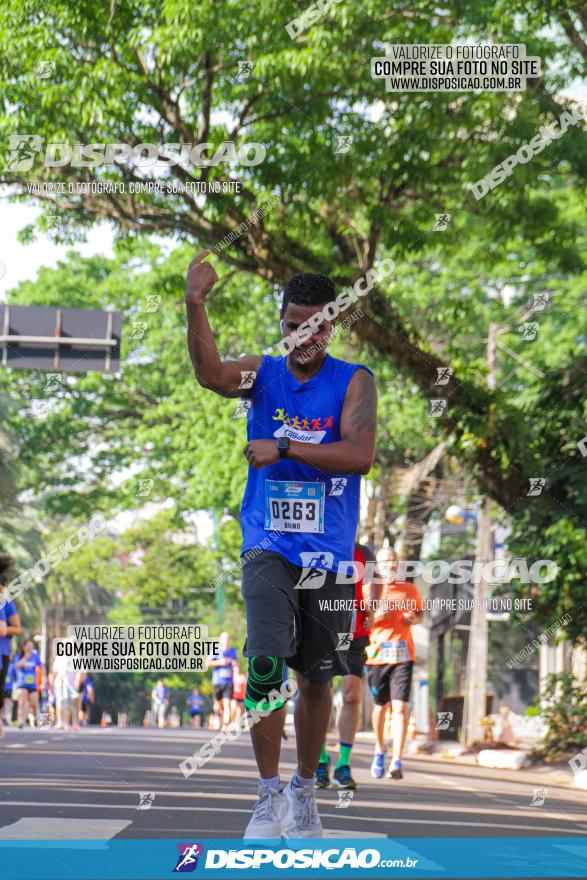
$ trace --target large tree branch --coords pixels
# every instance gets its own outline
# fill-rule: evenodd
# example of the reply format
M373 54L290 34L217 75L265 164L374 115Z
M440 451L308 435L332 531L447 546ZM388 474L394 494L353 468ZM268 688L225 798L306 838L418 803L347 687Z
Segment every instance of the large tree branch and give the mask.
M574 48L587 60L587 44L578 31L571 16L568 11L560 11L559 14L562 26L570 41Z

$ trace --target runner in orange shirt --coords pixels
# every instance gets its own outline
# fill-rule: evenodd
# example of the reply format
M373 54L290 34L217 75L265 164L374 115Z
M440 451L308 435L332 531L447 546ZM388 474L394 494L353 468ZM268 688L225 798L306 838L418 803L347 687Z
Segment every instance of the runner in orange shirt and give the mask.
M391 702L392 712L392 761L387 774L388 778L399 779L403 778L401 758L407 730L408 712L415 652L411 628L423 619L422 600L415 586L409 582L396 581L398 557L390 547L378 550L376 580L370 585L369 596L372 614L367 663L368 682L374 699L372 724L376 739L375 753L371 767L371 775L377 779L384 776L385 751L384 732L386 713Z

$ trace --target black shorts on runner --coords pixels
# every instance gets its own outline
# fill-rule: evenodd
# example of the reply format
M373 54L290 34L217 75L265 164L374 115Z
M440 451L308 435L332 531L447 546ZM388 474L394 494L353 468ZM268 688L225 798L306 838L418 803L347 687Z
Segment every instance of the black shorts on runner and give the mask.
M369 636L363 636L358 638L353 639L350 644L347 657L347 662L349 674L362 678L366 660L367 658L366 649L369 643Z
M367 666L368 683L376 705L383 706L392 700L396 700L408 703L410 698L412 679L413 661L408 661L396 664L376 665Z
M223 685L219 685L214 687L214 693L216 701L220 702L224 699L227 699L231 700L233 695L233 684L225 684Z
M355 591L355 584L336 584L336 572L314 570L319 572L313 581L322 584L315 588L294 589L304 575L304 583L312 582L311 578L306 577L307 570L288 561L284 556L268 551L243 563L242 590L247 616L247 636L244 652L245 657L271 656L285 659L288 666L299 672L311 682L322 683L329 681L335 676L350 674L347 662L348 649L337 650L339 644L348 644L349 633L352 633L352 613Z

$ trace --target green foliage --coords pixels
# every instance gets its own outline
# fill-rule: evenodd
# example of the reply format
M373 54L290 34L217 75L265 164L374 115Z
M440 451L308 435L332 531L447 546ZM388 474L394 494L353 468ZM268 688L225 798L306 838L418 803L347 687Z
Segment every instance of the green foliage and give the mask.
M566 756L569 751L580 751L587 746L587 686L564 674L559 675L551 675L544 695L545 703L542 713L548 724L548 731L540 748L545 760L549 763Z
M202 618L214 607L212 581L218 572L215 554L198 542L195 531L172 509L165 509L117 534L107 529L84 544L56 567L47 577L47 594L66 605L75 602L83 604L117 599L117 607L112 615L114 623L169 622L179 618L191 623L203 622ZM71 521L47 540L48 549L64 540L74 530Z
M560 576L535 595L537 618L545 621L565 610L574 617L568 633L577 641L587 637L585 497L587 470L576 446L584 433L586 371L580 358L586 342L584 197L587 157L583 127L572 127L479 202L469 187L562 113L562 93L584 69L583 49L565 4L509 2L435 5L423 0L391 14L384 0L335 5L297 40L291 40L284 25L301 11L298 2L258 0L250 10L232 0L101 4L52 0L43 4L6 0L0 9L0 165L7 156L9 135L32 132L49 143L262 143L267 158L256 167L177 165L153 170L122 161L110 168L44 168L37 158L30 172L1 171L15 198L31 201L30 183L155 180L176 183L241 180L241 192L193 198L189 193L72 195L37 200L43 210L38 225L21 232L32 243L55 216L65 221L57 240L78 242L96 221L109 221L118 233L116 259L70 257L9 294L11 303L122 309L125 319L122 374L115 376L92 374L65 378L57 393L47 391L44 376L13 372L1 382L20 410L11 419L21 458L20 486L41 501L52 524L141 506L138 481L153 481L148 501L170 504L179 531L197 510L216 510L236 519L244 484L244 422L233 418L234 404L195 387L188 362L181 292L187 264L197 247L215 244L276 194L280 204L214 259L222 282L210 299L211 319L223 356L262 351L280 334L272 293L298 270L325 272L346 285L379 259L392 256L396 262L395 281L365 298L365 318L332 349L375 368L381 396L377 467L417 461L444 438L460 463L515 522L514 553L558 561ZM518 94L389 93L370 74L370 57L383 54L383 44L478 42L521 43L542 60L543 75ZM179 577L168 587L174 601L185 598L191 549L165 548L145 534L154 579L134 570L133 585L146 601L164 601L163 559ZM427 398L444 396L435 382L437 363L453 369L447 419L428 418ZM540 324L536 343L521 340L521 324L534 292L554 293L550 308L529 318ZM490 324L499 325L496 391L487 390L486 348ZM225 563L236 559L236 537L222 528L218 551ZM50 397L52 405L46 417L31 419L32 401ZM528 498L529 478L547 478L544 495ZM436 213L452 215L446 232L433 231ZM334 152L339 135L353 137L349 153ZM128 585L121 587L128 612L139 607ZM169 255L147 238L152 232L174 246ZM97 557L95 578L116 578ZM239 61L253 62L251 77L238 77ZM140 322L148 325L142 340L132 330ZM156 312L149 311L150 296L162 297ZM39 63L55 65L40 79ZM70 571L72 590L83 587ZM236 594L238 577L226 586Z

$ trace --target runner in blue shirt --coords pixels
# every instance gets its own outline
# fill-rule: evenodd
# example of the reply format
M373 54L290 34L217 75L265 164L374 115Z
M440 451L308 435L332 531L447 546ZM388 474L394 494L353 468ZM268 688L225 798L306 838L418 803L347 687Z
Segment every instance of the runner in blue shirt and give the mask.
M226 398L248 398L246 459L250 468L241 510L243 541L242 589L247 619L246 655L249 662L245 707L250 710L261 709L265 713L250 730L260 776L259 795L245 838L322 837L322 828L315 801L314 778L331 711L333 676L349 674L344 648L339 648L339 635L352 633L353 583L338 583L337 572L352 565L359 512L361 474L368 474L374 458L377 402L373 375L367 368L331 357L326 350L338 314L368 292L380 275L370 268L352 287L338 293L331 279L311 272L292 276L284 287L281 311L282 357L249 355L237 360L221 360L204 301L218 279L212 265L203 262L210 252L202 252L190 263L185 293L189 351L199 385ZM285 720L284 669L286 664L296 672L299 695L295 716L298 767L284 790L279 775L281 737Z
M164 728L166 721L165 717L169 703L169 690L164 684L163 680L159 679L152 691L151 697L152 699L152 711L153 725L156 725L160 728Z
M95 701L95 690L94 685L87 672L82 672L79 677L76 687L80 694L80 715L79 720L83 727L88 725L91 708Z
M230 634L223 632L219 638L219 653L211 656L207 662L208 667L212 669L212 682L215 699L221 708L221 729L225 730L231 720L231 703L233 695L234 667L238 665L238 657L236 649L232 646Z
M0 638L3 639L6 635L7 629L6 616L4 608L0 608ZM8 670L8 663L6 669L3 676L1 697L3 704L4 685L6 678L6 674ZM3 735L3 731L2 712L0 712L0 739ZM8 656L8 662L10 659Z
M203 721L203 712L204 698L200 693L198 687L194 687L191 694L187 697L186 702L190 713L191 721L191 725L194 729L202 727Z
M3 726L4 704L6 688L6 681L11 655L11 642L12 636L20 634L21 628L19 616L14 602L10 600L7 588L8 573L12 564L12 558L6 554L0 554L0 608L3 612L6 629L3 636L0 636L0 739L3 734Z
M28 639L23 644L21 653L15 659L16 680L19 705L18 716L19 728L23 729L26 721L32 717L33 721L31 726L35 726L38 704L38 676L37 669L41 669L41 662L32 640Z

